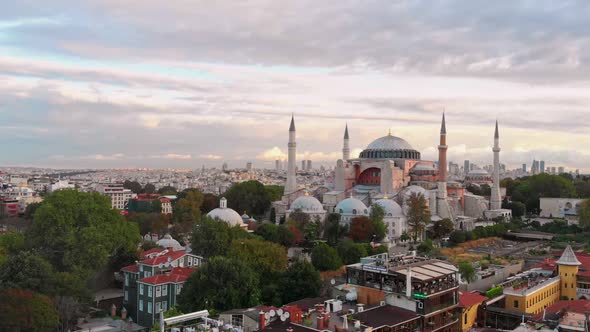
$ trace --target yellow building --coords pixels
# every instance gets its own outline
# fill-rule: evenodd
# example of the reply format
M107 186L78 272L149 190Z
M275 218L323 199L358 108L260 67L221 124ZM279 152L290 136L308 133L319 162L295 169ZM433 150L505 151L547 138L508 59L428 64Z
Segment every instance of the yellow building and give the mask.
M576 291L577 289L577 278L579 266L582 265L576 256L571 247L572 246L567 246L559 260L556 262L558 265L558 274L561 280L561 298L569 300L575 300L577 297Z
M467 331L472 328L476 324L478 316L478 310L480 306L488 298L477 293L459 292L459 304L462 309L461 324L462 331Z
M505 308L509 310L522 313L533 314L540 313L547 307L560 300L560 276L551 278L543 278L543 277L533 280L523 281L519 283L516 283L511 287L504 289L505 301Z

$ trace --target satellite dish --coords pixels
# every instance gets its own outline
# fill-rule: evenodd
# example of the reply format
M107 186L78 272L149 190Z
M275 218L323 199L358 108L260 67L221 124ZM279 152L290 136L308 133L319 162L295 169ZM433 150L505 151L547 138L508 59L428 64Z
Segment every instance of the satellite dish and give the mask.
M274 309L270 311L270 317L275 317L276 315L276 313Z
M271 317L269 312L266 312L265 315L265 319L267 320L271 319L269 318Z
M287 311L286 312L285 311L283 315L287 320L290 316L290 313Z
M286 315L281 315L280 318L281 321L284 322L286 321L287 317L284 316Z
M283 308L282 310L281 308L277 310L277 315L282 316L284 311L283 312Z
M336 282L335 279L332 278L330 281L331 285L335 285Z

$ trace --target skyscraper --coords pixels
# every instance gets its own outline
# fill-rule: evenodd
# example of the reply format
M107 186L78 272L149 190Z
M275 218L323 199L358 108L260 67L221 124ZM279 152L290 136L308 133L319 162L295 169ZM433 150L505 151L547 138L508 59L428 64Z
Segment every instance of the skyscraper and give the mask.
M470 169L470 161L468 160L464 160L464 172L466 176L469 173Z
M498 123L496 120L496 124L494 136L494 145L493 150L494 156L493 179L493 185L491 193L490 204L491 210L497 210L501 209L500 179L500 167L499 154L501 150L499 143L499 136Z
M246 166L246 170L249 171L251 171L253 168L252 162L247 162Z
M312 169L312 162L311 160L307 160L307 164L306 167L307 171L311 171Z
M281 161L277 159L276 161L275 159L275 169L276 171L280 171L281 169Z
M522 164L522 169L523 173L526 173L527 171L527 164L525 163Z
M306 169L306 160L302 160L301 163L301 171L305 171Z
M540 172L538 173L545 173L545 161L543 160L542 159L539 163L539 168Z
M565 168L563 166L559 166L561 167L558 167L558 174L562 174L565 173Z

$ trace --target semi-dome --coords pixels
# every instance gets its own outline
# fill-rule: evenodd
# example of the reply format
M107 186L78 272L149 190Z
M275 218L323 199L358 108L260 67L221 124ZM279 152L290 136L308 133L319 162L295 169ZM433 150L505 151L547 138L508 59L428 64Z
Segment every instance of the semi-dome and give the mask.
M403 191L403 193L404 197L409 198L411 195L415 193L422 196L426 197L426 189L423 188L423 187L415 185L413 185L406 187Z
M295 199L291 205L291 210L300 210L303 212L319 212L323 211L323 205L319 201L319 200L312 196L309 196L306 192L306 194Z
M157 245L163 248L171 248L175 251L183 250L184 248L177 240L173 239L171 235L167 233L164 237L156 242Z
M213 210L208 213L207 216L227 223L231 226L240 226L243 224L243 220L241 216L237 212L230 208L227 208L227 201L225 198L221 198L220 203L220 207Z
M368 209L364 203L356 198L351 197L343 200L338 203L335 208L335 212L342 214L353 215L368 215Z
M375 140L368 145L366 149L362 151L359 157L362 158L378 159L395 158L411 159L420 160L420 153L413 148L407 141L399 137L390 134Z
M403 211L400 205L396 202L390 199L384 198L383 199L377 200L374 204L378 205L384 210L385 216L386 217L402 217L403 215Z
M490 175L489 172L483 169L474 169L469 172L468 175L473 176L486 175Z
M425 162L421 162L417 164L412 168L412 171L437 171L437 169L433 164L423 163Z

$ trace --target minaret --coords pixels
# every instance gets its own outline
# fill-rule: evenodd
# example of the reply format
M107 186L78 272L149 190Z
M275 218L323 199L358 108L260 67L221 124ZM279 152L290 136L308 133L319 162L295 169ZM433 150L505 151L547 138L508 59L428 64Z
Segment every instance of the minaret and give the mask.
M287 178L284 193L287 194L294 192L297 188L296 179L296 133L294 120L294 116L292 115L289 131L288 154L288 161Z
M347 124L346 124L343 142L343 148L342 152L343 158L341 158L345 161L347 161L350 159L350 155L349 138L348 129Z
M500 179L500 167L499 154L501 150L499 144L499 138L498 121L496 121L496 124L494 138L494 145L493 149L494 157L493 182L490 201L490 210L496 210L501 209Z
M446 126L445 115L443 112L440 134L440 142L438 148L439 152L438 171L438 191L437 195L439 199L446 199L447 193L447 151L448 147L446 143Z

